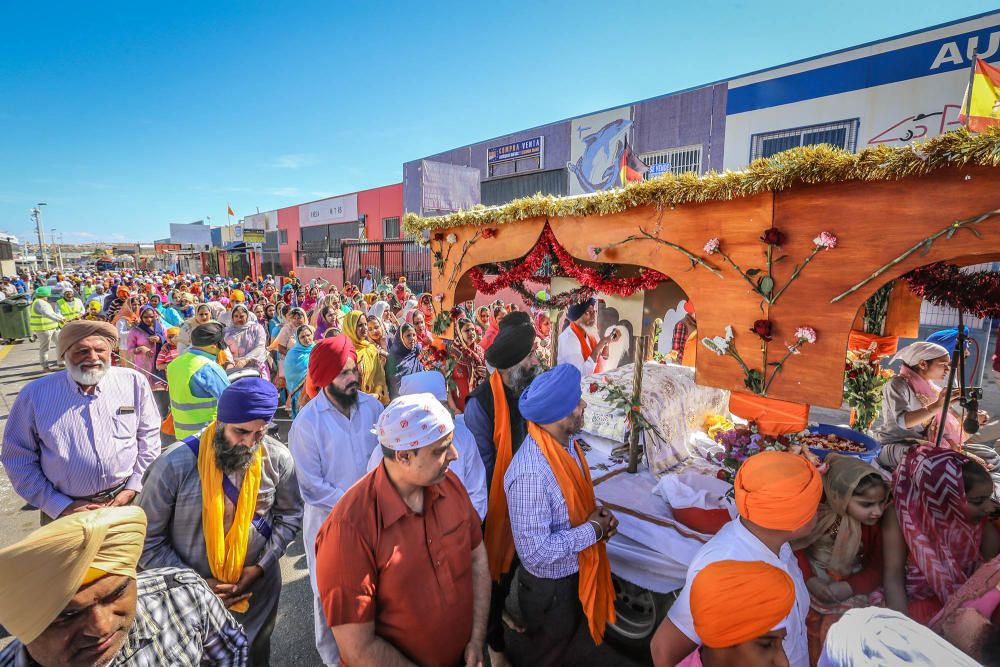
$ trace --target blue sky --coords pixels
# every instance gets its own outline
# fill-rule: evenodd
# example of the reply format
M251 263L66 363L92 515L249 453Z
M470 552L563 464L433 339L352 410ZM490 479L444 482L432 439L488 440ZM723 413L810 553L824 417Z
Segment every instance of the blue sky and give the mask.
M44 227L58 229L67 241L150 240L168 235L168 224L211 217L212 224L224 224L229 201L238 216L399 181L403 161L508 132L992 10L996 2L857 1L831 2L551 2L362 2L230 3L4 2L0 20L0 230L32 239L28 209L44 200Z

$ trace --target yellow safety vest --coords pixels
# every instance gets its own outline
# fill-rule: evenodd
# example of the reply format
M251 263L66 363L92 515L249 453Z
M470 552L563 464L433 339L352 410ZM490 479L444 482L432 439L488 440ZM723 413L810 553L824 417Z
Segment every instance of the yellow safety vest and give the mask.
M53 320L38 314L36 311L36 307L39 301L45 301L45 298L37 298L32 301L30 308L29 322L31 330L37 332L54 330L59 327L59 323Z
M203 398L193 395L189 384L196 371L213 361L206 357L189 351L180 355L167 365L167 381L176 438L179 440L199 432L207 426L216 418L217 408L217 400L213 397Z
M76 318L82 316L84 312L82 301L75 298L70 303L61 297L58 302L59 308L61 313L64 318L69 319Z

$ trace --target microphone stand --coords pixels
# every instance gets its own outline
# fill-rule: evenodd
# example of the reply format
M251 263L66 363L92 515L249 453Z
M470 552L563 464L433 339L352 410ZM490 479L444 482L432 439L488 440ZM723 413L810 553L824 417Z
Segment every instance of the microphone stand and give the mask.
M964 403L966 390L965 381L965 350L966 336L962 310L958 308L958 335L955 348L952 353L952 358L948 381L945 391L946 398L941 414L936 436L935 446L940 448L950 408L952 389L955 383L956 371L958 375L958 382L960 390L960 400Z

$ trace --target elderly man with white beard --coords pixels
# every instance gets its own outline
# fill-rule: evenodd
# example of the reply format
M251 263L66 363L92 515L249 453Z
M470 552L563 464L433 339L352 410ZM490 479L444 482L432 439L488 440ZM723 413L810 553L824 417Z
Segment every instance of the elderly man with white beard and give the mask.
M148 381L136 370L111 366L111 352L118 342L117 329L106 321L77 321L68 323L59 334L57 345L58 358L65 360L66 369L30 382L17 396L5 427L0 459L17 494L41 510L41 525L72 513L104 507L130 504L142 487L143 474L160 453L159 416Z

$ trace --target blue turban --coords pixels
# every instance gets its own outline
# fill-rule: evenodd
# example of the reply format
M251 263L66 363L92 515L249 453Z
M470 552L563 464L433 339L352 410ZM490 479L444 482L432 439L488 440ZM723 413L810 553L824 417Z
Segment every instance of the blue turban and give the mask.
M596 298L592 298L587 300L570 305L567 309L567 318L571 321L575 321L582 317L589 307L597 303Z
M541 425L555 423L573 413L582 397L581 372L572 364L562 363L538 376L520 396L518 405L522 418Z
M958 332L958 328L952 328L935 332L926 339L929 342L940 345L948 350L949 355L953 353L957 344ZM970 334L968 326L964 327L966 337ZM965 345L969 345L968 340Z
M218 401L217 418L219 422L229 424L238 424L258 420L271 421L277 409L279 400L277 391L273 384L266 380L254 377L240 379L234 382L224 390Z

